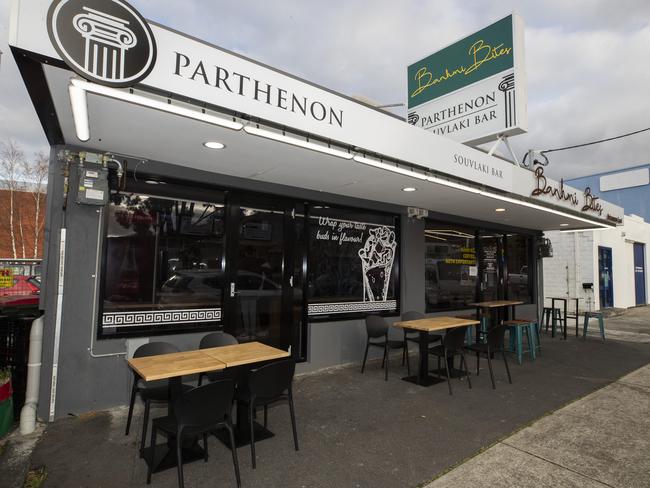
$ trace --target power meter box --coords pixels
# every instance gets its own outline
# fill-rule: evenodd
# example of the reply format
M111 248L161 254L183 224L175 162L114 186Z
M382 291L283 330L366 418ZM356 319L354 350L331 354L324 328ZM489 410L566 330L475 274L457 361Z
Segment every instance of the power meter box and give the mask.
M108 178L108 169L99 164L86 163L86 164L78 166L77 170L78 176L78 188L76 202L79 204L104 206L103 205L107 204L109 195Z

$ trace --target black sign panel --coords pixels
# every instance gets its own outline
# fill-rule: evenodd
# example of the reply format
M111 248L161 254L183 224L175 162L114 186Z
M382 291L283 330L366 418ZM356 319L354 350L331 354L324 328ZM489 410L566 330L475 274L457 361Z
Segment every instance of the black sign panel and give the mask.
M152 31L140 14L124 0L58 0L53 2L48 11L47 27L51 42L66 64L82 77L100 84L116 87L131 86L146 77L154 66L156 57L156 46Z
M308 296L310 317L330 317L343 314L360 313L364 315L371 313L392 313L397 311L396 291L399 287L398 275L399 251L397 229L398 217L348 209L321 207L310 211L309 231Z

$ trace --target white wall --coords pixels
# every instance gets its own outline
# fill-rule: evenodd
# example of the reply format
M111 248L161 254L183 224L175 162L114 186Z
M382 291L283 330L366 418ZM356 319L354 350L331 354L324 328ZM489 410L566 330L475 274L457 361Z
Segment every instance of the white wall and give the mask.
M611 230L594 232L594 247L601 246L612 248L613 285L614 289L614 307L625 308L636 306L633 259L633 242L645 243L646 287L646 303L650 281L650 274L648 268L650 237L650 224L645 222L642 218L635 215L624 216L624 225Z
M614 306L618 308L627 308L635 305L635 289L633 259L633 242L645 243L646 287L646 302L650 291L650 270L648 265L650 258L650 225L637 215L624 216L624 224L612 229L570 233L555 231L544 234L552 240L554 258L544 258L544 297L556 296L561 297L565 296L582 298L580 305L581 310L596 310L600 308L598 288L598 246L608 247L612 249L613 282L614 290ZM593 290L583 290L582 283L593 283Z
M544 233L551 240L553 248L553 258L543 258L544 274L544 297L563 297L580 298L580 310L594 310L594 290L597 290L596 276L597 264L594 268L594 263L598 259L594 251L593 232L566 233L556 231ZM582 283L593 283L595 287L591 290L583 289ZM552 304L547 299L547 305Z

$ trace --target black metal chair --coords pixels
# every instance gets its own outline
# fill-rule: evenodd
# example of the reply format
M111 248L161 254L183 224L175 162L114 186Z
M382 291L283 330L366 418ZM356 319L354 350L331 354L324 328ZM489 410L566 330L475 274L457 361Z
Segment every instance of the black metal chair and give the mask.
M511 376L505 353L504 342L505 333L508 329L508 325L500 325L495 327L487 332L487 338L485 343L477 343L466 347L467 350L472 351L476 353L477 372L477 376L479 375L480 359L481 354L485 354L487 358L492 385L493 389L496 389L492 365L491 358L494 353L500 352L504 362L508 377L509 383L512 384Z
M175 438L177 462L178 482L180 488L184 487L182 449L183 439L194 439L203 438L204 460L208 461L208 447L207 440L208 434L219 428L225 428L229 434L233 463L238 488L240 484L240 476L231 415L232 402L234 393L234 382L230 379L224 379L194 388L181 394L174 402L173 415L154 419L152 424L151 447L151 459L155 459L155 447L157 435L159 431ZM148 468L146 484L150 484L153 466L152 461Z
M238 344L238 340L232 335L222 332L214 332L208 334L202 338L199 345L199 349L219 347ZM207 377L210 382L226 378L234 378L233 373L228 370L223 370L223 371L211 373L199 373L198 386L201 386L204 378Z
M454 355L459 355L461 359L460 367L462 368L464 363L469 388L472 388L469 374L468 365L463 351L465 336L468 328L466 327L456 327L448 330L442 340L442 344L433 347L429 349L429 354L434 355L438 357L438 370L441 370L440 365L441 359L444 359L446 377L450 395L452 394L452 388L450 380L450 375L448 359L453 359Z
M375 315L366 316L366 321L367 341L361 371L362 375L364 373L368 350L370 346L378 347L383 349L384 353L382 361L382 369L385 364L385 380L388 381L388 371L389 355L388 353L390 349L400 349L404 347L404 341L400 340L389 340L388 336L389 324L382 317ZM407 361L407 371L410 376L410 367ZM374 338L375 342L372 341Z
M144 403L144 414L140 447L140 456L142 457L144 449L149 417L151 403L167 403L169 399L169 386L167 380L163 380L146 382L139 377L134 370L132 388L125 435L129 434L136 394L139 394ZM180 352L178 348L172 344L164 342L152 342L143 345L137 348L133 355L134 358L174 353ZM183 385L184 391L192 388L187 385Z
M408 342L419 344L420 333L417 331L409 329L403 329L404 335L404 350L402 360L402 367L406 359L407 365L407 369L410 373L410 366L408 363ZM416 311L407 311L401 315L401 321L406 321L417 320L425 318L425 315ZM428 334L428 344L442 340L442 335L438 334Z
M237 403L248 405L249 410L251 451L252 467L256 468L255 442L254 435L254 419L256 407L264 406L264 428L268 423L268 405L277 402L288 402L292 426L295 450L299 450L292 390L292 385L295 369L295 361L289 358L270 363L250 371L246 384L238 387L236 394Z

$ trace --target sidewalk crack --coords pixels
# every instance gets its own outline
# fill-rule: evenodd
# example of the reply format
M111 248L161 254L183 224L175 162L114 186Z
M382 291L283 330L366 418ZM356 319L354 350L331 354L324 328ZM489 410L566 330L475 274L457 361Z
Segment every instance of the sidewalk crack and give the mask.
M531 456L541 460L548 463L552 464L562 469L573 473L577 475L603 485L610 488L616 488L615 486L587 475L583 473L577 471L553 461L526 450L513 445L507 442L503 441L501 443L509 447Z

